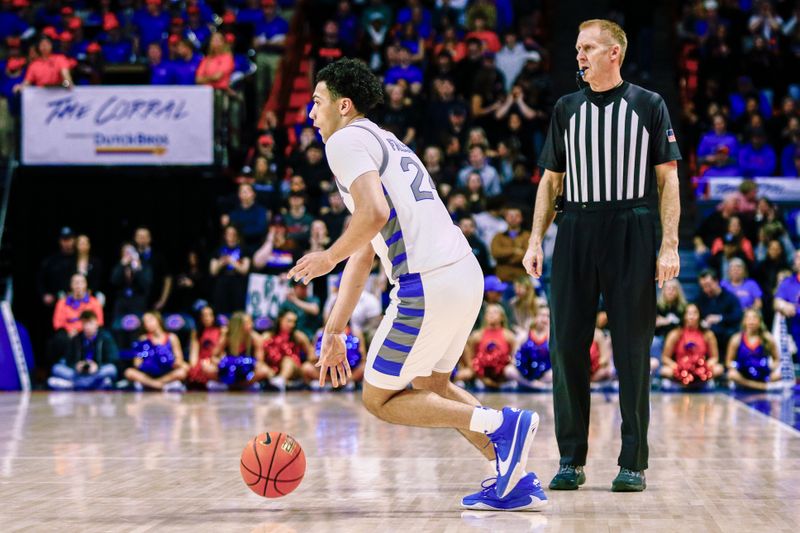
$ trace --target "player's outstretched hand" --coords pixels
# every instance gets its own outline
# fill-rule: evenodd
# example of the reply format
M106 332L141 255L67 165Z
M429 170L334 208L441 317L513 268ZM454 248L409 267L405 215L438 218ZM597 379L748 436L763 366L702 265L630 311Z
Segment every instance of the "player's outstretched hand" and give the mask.
M528 274L538 278L542 275L543 255L543 250L541 245L530 245L527 250L523 260L523 266Z
M295 281L301 281L306 285L316 278L329 273L336 265L326 250L321 252L312 252L302 257L292 269L288 273L289 278Z
M662 247L659 252L657 260L657 266L656 279L658 283L658 287L662 289L664 282L665 282L677 277L680 271L680 260L677 248L666 248Z
M324 386L329 371L333 387L343 386L347 383L347 379L352 378L352 372L348 361L346 355L345 335L340 333L332 333L324 332L321 345L320 357L316 365L320 370L320 375L319 382L320 386Z

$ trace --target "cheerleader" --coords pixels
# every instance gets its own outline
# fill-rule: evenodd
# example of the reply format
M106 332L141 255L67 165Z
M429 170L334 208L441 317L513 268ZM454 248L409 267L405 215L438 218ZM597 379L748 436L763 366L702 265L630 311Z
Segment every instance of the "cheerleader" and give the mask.
M611 380L614 375L612 363L612 353L611 342L602 329L596 327L594 332L593 339L589 352L590 364L590 383L596 383L605 382Z
M727 375L730 381L740 387L763 391L768 389L768 383L779 381L781 374L779 357L774 340L766 328L759 312L753 309L749 309L744 313L741 332L734 334L728 344L726 357Z
M345 386L345 390L353 390L356 384L362 381L366 363L366 342L363 333L357 330L353 330L349 322L344 331L348 362L352 371L352 376ZM313 390L320 390L319 384L320 372L316 366L321 348L321 343L323 331L322 328L317 334L315 338L315 350L308 353L306 361L302 363L301 370L303 381Z
M685 309L682 327L675 329L669 333L666 339L662 356L662 367L660 371L662 377L670 379L685 387L703 386L710 380L721 375L724 370L720 363L716 338L712 332L700 326L700 311L696 304L690 303Z
M254 331L252 318L241 310L232 315L226 332L211 358L203 367L204 372L209 380L209 388L216 390L253 388L260 389L258 383L275 375L265 363L261 339L258 333Z
M135 388L140 389L144 387L157 390L180 391L185 390L182 381L186 379L188 372L188 366L185 362L180 342L175 334L167 332L161 314L156 311L148 311L142 317L142 322L144 333L134 345L135 356L133 366L125 370L125 378L134 384Z
M493 388L497 388L506 381L505 369L511 362L512 355L515 351L515 340L513 332L507 328L507 318L505 312L499 304L488 304L486 309L482 328L472 333L465 347L463 359L463 367L456 376L456 380L467 380L477 378L476 385L482 385Z
M512 362L505 369L505 376L509 381L513 381L525 388L537 390L543 390L552 388L552 373L549 349L550 309L546 307L539 307L534 315L530 330L519 342L519 347Z
M190 353L188 377L189 388L204 388L213 372L214 365L212 358L228 330L217 324L216 314L211 306L204 306L200 311L198 318L199 327L197 331L193 331L190 342Z
M270 381L272 385L282 392L286 390L286 386L289 381L301 377L302 358L310 355L313 351L310 341L304 333L297 329L297 314L285 308L279 315L272 330L264 334L263 347L265 362L270 368L274 376Z

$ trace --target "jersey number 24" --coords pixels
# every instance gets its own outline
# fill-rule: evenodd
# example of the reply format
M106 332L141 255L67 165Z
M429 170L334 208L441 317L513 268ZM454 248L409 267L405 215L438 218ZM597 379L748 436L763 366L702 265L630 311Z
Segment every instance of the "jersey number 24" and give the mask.
M411 185L411 187L414 197L417 202L424 200L430 200L434 199L434 193L431 191L426 191L421 189L422 183L426 173L422 169L419 164L414 161L411 157L405 156L400 161L400 165L403 172L408 172L411 168L415 169L415 175ZM433 191L436 190L435 184L429 174L428 176L428 180Z

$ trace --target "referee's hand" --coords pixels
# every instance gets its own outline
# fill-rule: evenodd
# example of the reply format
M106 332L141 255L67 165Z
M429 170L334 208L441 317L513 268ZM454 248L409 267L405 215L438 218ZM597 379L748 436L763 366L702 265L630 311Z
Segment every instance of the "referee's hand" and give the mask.
M680 269L680 260L677 248L668 248L662 247L659 252L657 260L656 279L657 280L659 289L662 288L664 283L678 276Z
M530 244L523 259L523 265L527 273L538 279L542 275L543 255L543 250L541 244Z

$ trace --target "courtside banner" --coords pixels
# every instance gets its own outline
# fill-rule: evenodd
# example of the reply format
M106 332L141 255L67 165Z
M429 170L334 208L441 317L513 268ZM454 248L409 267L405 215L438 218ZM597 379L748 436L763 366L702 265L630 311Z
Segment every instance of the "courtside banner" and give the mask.
M25 88L22 93L22 163L28 165L209 165L213 163L213 90L206 86L88 86L64 89Z
M796 201L800 200L800 180L794 177L757 177L753 179L758 185L758 195L763 196L771 200ZM698 198L714 200L722 199L725 195L738 191L740 185L744 178L736 177L701 177L695 179L696 193Z

